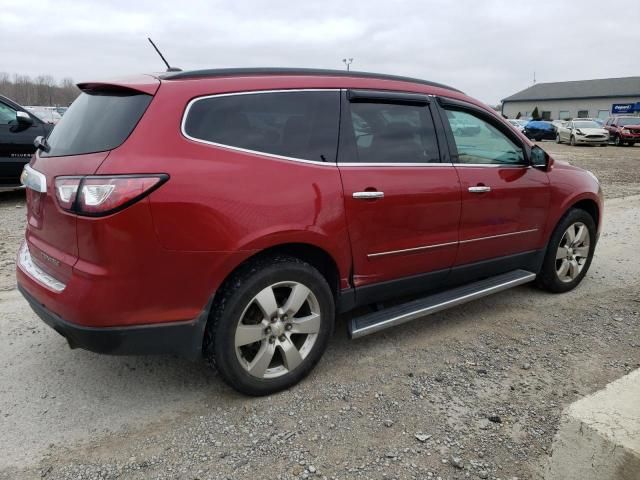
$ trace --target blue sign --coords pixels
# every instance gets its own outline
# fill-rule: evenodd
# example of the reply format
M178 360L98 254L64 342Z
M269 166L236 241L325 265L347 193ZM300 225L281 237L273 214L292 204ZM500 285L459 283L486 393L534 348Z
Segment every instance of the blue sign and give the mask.
M626 103L628 104L613 104L612 106L612 110L611 110L613 114L624 114L631 113L635 111L636 111L636 106L639 104L630 103Z

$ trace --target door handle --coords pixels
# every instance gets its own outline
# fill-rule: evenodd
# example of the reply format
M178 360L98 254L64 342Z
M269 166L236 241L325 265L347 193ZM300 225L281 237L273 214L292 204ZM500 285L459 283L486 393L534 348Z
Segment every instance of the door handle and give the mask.
M363 191L359 192L354 192L351 196L355 199L365 199L363 200L372 199L376 199L383 198L384 196L384 192L378 191Z
M468 190L471 193L483 193L490 192L492 187L480 185L478 186L469 187Z

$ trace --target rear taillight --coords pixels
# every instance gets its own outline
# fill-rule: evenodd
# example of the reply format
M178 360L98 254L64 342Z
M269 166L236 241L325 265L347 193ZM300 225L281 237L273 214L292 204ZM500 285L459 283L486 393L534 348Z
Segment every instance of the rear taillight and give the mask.
M150 193L164 183L169 177L165 174L154 174L151 175L86 176L82 177L57 177L55 181L56 197L61 208L79 215L94 216L102 216L111 214L123 209L139 200Z

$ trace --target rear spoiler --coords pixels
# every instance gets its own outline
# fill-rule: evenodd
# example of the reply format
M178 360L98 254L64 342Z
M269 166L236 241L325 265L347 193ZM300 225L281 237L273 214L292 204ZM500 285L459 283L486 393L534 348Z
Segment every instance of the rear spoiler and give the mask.
M148 75L140 75L140 76L118 79L110 81L82 82L76 85L82 91L87 93L98 92L107 92L111 91L115 93L119 92L122 93L143 93L154 96L160 86L160 80L154 76Z

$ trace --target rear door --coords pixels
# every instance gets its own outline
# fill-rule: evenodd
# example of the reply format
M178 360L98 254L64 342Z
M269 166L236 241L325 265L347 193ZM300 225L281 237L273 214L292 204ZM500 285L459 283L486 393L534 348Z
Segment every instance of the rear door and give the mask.
M447 128L452 159L460 179L462 195L462 209L460 225L460 245L455 265L459 266L492 259L505 259L510 256L536 251L544 246L543 231L546 222L550 201L550 192L548 176L545 172L530 166L527 150L521 139L497 118L480 108L463 102L444 100L440 111ZM464 133L449 127L460 123L471 125Z
M351 91L345 93L343 100L340 146L338 163L343 183L345 205L353 256L354 284L356 288L434 271L433 282L446 276L456 257L460 211L460 189L457 173L447 158L445 144L439 144L429 98L424 95L371 91ZM446 153L441 160L441 151Z
M120 146L134 129L153 97L140 91L111 86L103 86L85 91L77 98L48 137L49 152L38 151L31 163L32 169L44 175L46 182L46 191L42 192L27 188L28 212L26 238L33 261L41 268L63 282L70 277L72 268L78 257L78 249L76 233L76 215L61 209L56 198L56 178L63 176L80 176L93 174L107 157L111 150Z

